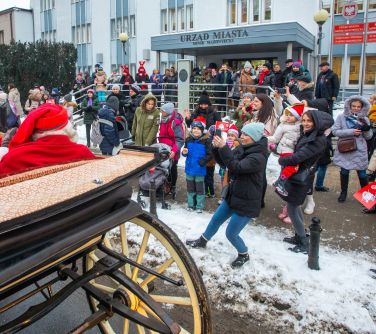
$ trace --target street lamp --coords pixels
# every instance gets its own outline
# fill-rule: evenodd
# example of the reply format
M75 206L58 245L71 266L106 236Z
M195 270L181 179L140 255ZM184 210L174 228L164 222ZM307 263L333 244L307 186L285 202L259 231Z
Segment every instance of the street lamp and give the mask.
M119 34L119 40L121 41L123 48L124 53L126 56L127 52L126 54L126 49L125 45L129 39L129 37L127 33L124 32Z
M323 37L322 28L323 25L327 20L329 16L328 10L322 9L315 13L313 18L316 23L317 23L319 28L317 44L318 44L318 52L319 62L321 62L321 41Z

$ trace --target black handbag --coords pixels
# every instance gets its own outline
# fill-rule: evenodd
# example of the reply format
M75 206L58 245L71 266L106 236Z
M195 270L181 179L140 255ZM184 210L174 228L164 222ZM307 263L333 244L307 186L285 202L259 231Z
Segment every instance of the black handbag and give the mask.
M304 168L299 170L298 171L298 172L294 174L289 178L290 182L296 184L301 185L305 185L310 175L310 169Z

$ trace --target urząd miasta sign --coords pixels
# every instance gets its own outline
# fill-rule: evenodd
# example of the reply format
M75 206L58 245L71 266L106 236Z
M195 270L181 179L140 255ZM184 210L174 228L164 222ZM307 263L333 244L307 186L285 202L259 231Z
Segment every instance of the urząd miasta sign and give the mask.
M199 33L195 33L185 34L180 36L180 41L184 43L190 42L194 45L214 44L221 43L232 43L235 39L244 38L249 36L248 32L244 29L233 29L231 30L215 31L211 32Z

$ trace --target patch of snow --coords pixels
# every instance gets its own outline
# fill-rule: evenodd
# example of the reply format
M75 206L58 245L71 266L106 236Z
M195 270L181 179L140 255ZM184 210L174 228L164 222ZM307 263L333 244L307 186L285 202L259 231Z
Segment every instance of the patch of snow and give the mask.
M211 300L216 302L216 306L235 311L245 315L252 314L253 319L261 321L273 328L302 333L331 333L335 332L376 333L376 297L375 280L367 275L368 270L374 266L374 259L364 253L339 251L326 247L320 247L320 271L315 271L308 268L306 255L293 253L288 250L289 245L281 241L289 233L287 229L275 230L261 226L256 224L247 225L241 234L249 248L251 260L242 269L232 270L229 263L236 257L236 251L225 237L225 223L204 250L194 249L189 250L197 265L203 271L203 278ZM158 217L176 232L181 240L196 238L204 231L212 215L207 213L198 214L194 212L187 212L182 206L174 204L171 210L161 210L158 203ZM127 236L140 240L141 234ZM155 243L156 249L153 253L158 254L160 246ZM148 247L153 250L153 243Z

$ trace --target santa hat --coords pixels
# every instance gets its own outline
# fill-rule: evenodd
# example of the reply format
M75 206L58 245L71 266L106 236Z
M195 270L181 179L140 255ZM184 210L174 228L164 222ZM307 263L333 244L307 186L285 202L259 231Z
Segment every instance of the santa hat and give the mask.
M302 115L304 111L304 104L294 104L294 105L287 107L284 112L289 111L296 119L300 120Z
M200 116L196 118L195 118L192 123L191 126L192 130L194 128L192 127L197 127L201 129L203 132L206 127L206 119L204 117Z
M239 137L239 131L237 127L233 124L231 125L230 126L228 130L228 134L231 134L229 133L233 134L237 137Z
M68 121L68 115L67 110L60 105L47 104L43 104L32 112L30 112L21 125L15 135L12 139L9 145L10 149L19 145L26 143L30 141L34 133L39 132L44 132L54 130L58 130L63 128L67 125Z

